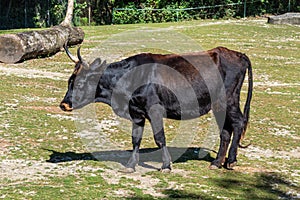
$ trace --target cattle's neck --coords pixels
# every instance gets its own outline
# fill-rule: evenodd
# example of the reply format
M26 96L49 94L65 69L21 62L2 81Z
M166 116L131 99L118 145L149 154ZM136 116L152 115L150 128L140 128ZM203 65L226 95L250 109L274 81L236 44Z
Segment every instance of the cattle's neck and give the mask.
M126 60L122 60L122 61L109 64L101 76L97 86L95 97L95 102L101 102L107 104L111 106L111 100L113 93L116 88L115 87L117 83L123 75L127 73L133 67L132 63Z

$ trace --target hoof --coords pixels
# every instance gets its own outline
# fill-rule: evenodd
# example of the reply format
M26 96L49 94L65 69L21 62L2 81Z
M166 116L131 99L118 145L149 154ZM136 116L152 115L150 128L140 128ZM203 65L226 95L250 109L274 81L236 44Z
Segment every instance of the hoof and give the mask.
M165 168L160 170L162 174L163 173L170 173L171 171L171 169L169 168Z
M128 173L126 174L130 173L134 173L135 171L135 169L133 168L122 168L124 169L120 169L119 172L124 173Z
M212 164L212 165L209 166L210 171L211 170L215 170L221 168L217 166Z
M227 163L226 166L227 169L232 170L233 170L233 169L237 164L236 160L235 162L231 163Z

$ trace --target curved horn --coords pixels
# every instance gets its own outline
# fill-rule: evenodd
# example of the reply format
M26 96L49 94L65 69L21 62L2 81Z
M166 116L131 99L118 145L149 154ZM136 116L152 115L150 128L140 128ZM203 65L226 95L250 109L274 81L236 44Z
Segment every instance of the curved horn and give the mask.
M79 60L82 64L85 69L89 69L89 64L81 57L80 50L81 47L80 46L77 50L77 56Z
M80 51L81 47L80 46L77 50L77 56L80 62L81 61L82 63L83 60L81 56Z
M63 46L68 56L73 62L77 63L81 60L78 58L77 58L71 54L69 50L68 51L67 43L65 43L64 46Z

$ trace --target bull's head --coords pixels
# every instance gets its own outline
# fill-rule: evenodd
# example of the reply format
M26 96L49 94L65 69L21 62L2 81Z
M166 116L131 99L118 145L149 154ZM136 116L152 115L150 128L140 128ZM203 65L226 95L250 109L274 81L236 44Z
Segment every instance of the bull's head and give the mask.
M80 55L80 47L78 48L77 53L77 57L73 56L69 51L65 44L64 48L66 52L69 57L75 64L75 68L73 73L68 81L68 89L65 96L60 105L60 108L64 111L71 111L74 109L80 108L86 105L95 101L95 96L97 85L104 67L105 63L101 63L100 58L97 58L92 64L88 64Z

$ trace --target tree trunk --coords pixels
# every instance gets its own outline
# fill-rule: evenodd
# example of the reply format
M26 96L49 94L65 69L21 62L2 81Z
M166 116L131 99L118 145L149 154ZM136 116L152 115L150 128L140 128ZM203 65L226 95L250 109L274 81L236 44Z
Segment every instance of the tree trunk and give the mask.
M12 0L10 0L9 3L8 7L6 11L7 11L6 15L6 19L8 19L11 8L12 2Z
M0 62L9 63L15 63L20 62L26 59L30 59L39 57L43 57L55 54L61 49L66 42L69 45L74 45L82 43L84 37L84 33L82 29L76 27L72 27L71 24L73 12L73 5L74 4L73 0L69 0L68 4L68 9L66 16L64 21L60 25L50 28L46 30L38 31L31 31L14 34L8 34L0 35ZM72 11L68 10L70 9L72 9Z
M72 21L73 16L74 4L74 0L68 0L68 6L66 15L64 20L61 24L61 25L66 26L70 26Z

